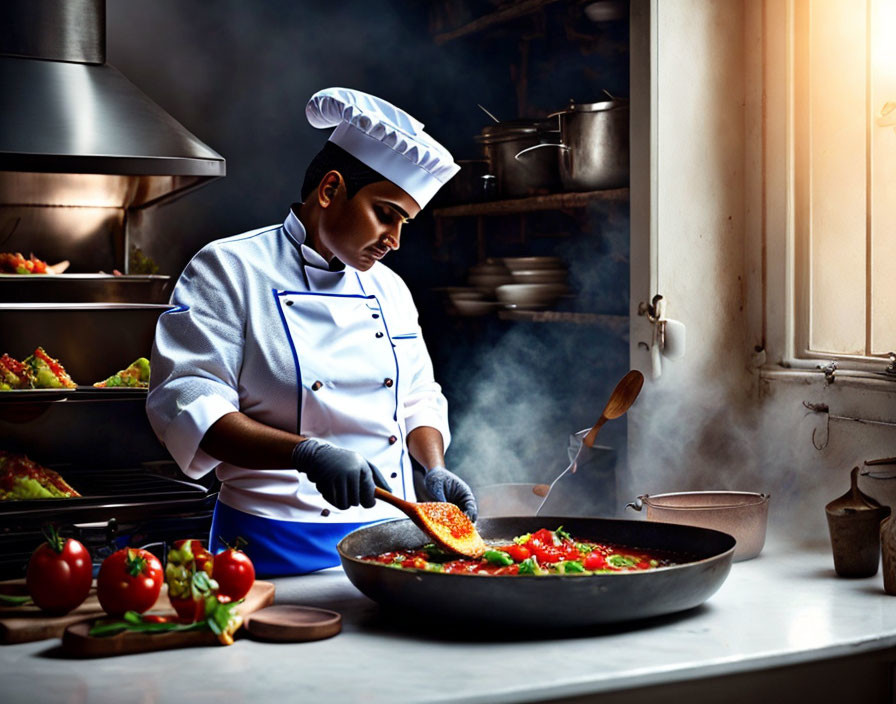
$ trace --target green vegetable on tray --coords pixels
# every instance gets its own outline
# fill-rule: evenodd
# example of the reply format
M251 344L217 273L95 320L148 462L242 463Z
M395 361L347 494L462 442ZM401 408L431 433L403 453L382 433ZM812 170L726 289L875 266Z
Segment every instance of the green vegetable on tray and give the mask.
M136 360L125 369L119 371L115 374L102 381L95 383L94 387L102 388L111 387L147 388L149 384L150 374L150 362L144 356Z

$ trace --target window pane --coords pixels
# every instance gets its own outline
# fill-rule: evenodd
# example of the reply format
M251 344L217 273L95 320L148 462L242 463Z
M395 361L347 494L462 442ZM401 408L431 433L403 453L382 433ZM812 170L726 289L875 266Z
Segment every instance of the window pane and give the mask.
M872 247L871 354L885 354L896 349L896 313L893 308L896 297L896 201L896 38L893 33L896 23L896 0L874 0L873 7L871 66L872 70L871 95L872 123L871 128L872 183Z
M809 45L810 65L809 104L810 210L810 278L811 314L809 344L812 351L857 354L865 354L866 230L866 96L865 90L866 34L865 3L840 0L812 0Z

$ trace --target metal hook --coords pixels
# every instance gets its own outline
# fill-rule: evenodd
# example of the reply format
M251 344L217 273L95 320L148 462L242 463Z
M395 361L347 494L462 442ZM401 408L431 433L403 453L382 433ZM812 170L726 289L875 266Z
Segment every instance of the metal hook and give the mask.
M826 415L825 426L825 439L824 444L820 445L816 443L816 433L818 429L814 428L811 435L812 443L816 450L820 451L824 450L827 446L829 442L830 436L830 428L829 430L830 417Z
M820 403L817 404L803 401L802 405L811 411L817 413L825 413L825 441L820 447L816 440L816 435L818 428L813 428L811 438L812 443L816 450L820 451L825 449L829 443L830 435L830 416L828 404Z

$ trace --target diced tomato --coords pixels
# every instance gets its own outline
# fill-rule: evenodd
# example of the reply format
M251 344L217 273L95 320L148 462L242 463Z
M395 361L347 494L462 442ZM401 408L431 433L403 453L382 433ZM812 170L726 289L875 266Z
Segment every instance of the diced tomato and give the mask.
M554 545L554 540L555 536L554 532L544 529L540 529L531 535L529 542L536 542L546 546L550 546Z
M545 546L541 544L536 544L531 546L531 551L540 563L557 563L564 559L563 556L562 551L552 546Z
M509 554L514 561L518 563L523 561L531 556L531 551L524 545L511 544L511 545L502 547L501 549Z

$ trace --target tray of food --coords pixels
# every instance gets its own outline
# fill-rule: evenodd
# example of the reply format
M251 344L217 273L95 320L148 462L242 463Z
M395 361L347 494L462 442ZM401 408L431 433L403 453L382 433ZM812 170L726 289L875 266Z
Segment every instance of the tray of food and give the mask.
M148 388L150 375L150 364L148 358L140 357L127 366L89 385L81 385L75 382L60 360L49 355L44 348L39 346L26 358L19 360L4 352L0 358L0 403L31 402L76 398L83 399L112 398L119 399L144 396Z
M69 262L65 261L50 265L32 254L27 258L20 253L0 253L0 301L14 303L39 303L62 302L102 303L107 302L130 303L167 303L174 282L170 276L153 273L133 273L123 274L116 270L112 272L68 273Z

